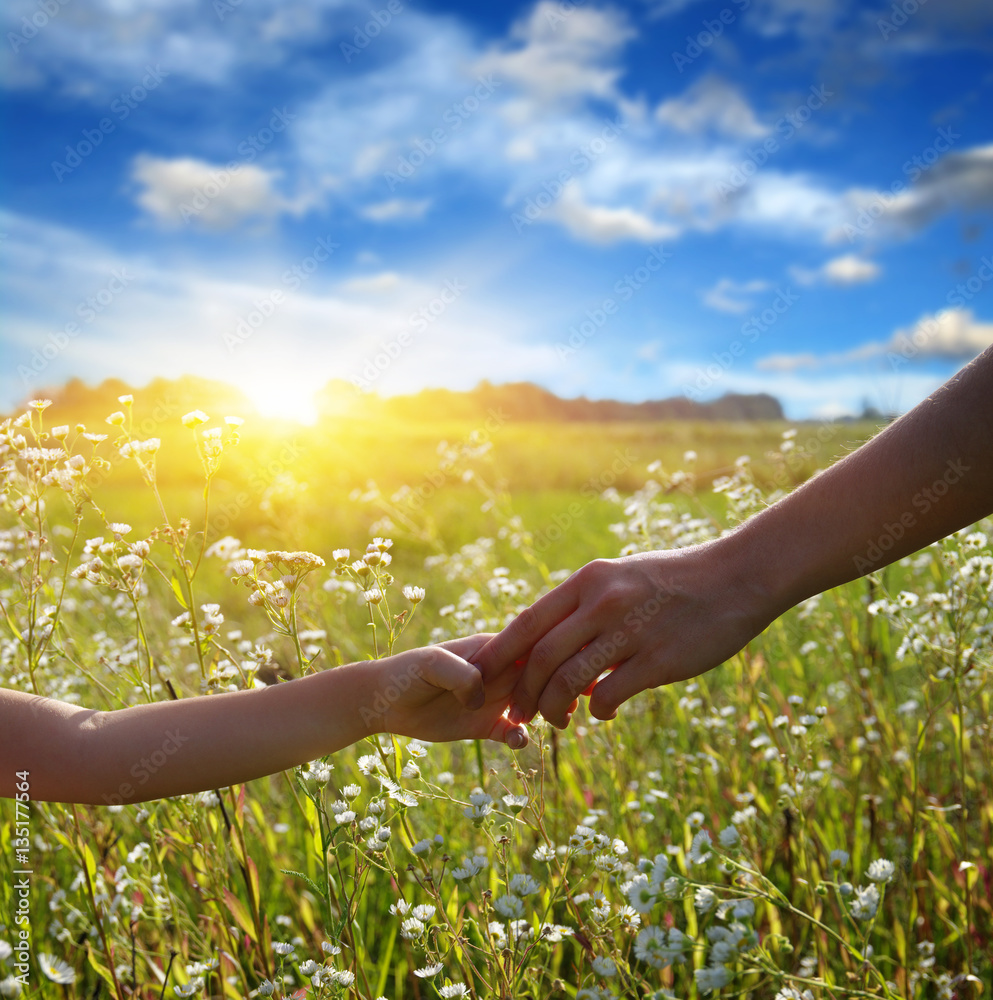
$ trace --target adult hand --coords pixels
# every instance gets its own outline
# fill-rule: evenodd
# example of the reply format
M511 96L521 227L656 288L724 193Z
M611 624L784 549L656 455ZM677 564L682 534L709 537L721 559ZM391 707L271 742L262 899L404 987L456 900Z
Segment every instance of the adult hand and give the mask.
M581 694L590 694L590 712L599 719L613 719L620 704L641 690L693 677L725 661L768 625L776 615L762 594L749 586L730 537L683 549L635 554L615 559L599 559L589 563L525 611L472 657L485 676L500 675L517 660L527 659L513 693L509 715L512 722L529 721L538 711L554 726L565 728ZM612 671L597 683L597 678L607 670Z

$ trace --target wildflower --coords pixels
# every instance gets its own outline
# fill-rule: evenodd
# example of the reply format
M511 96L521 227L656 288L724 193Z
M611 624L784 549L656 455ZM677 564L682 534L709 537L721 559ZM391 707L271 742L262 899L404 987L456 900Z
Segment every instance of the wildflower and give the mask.
M895 871L895 867L892 861L882 859L878 859L871 862L866 873L868 878L874 882L883 883L890 881L894 877Z
M713 908L717 901L717 897L713 891L705 887L699 887L696 892L694 898L694 906L697 911L701 913L707 912Z
M321 967L313 959L308 959L299 966L300 973L307 977L312 977Z
M740 836L734 825L730 825L720 831L718 835L718 839L720 843L724 848L729 849L736 847L740 844L741 840Z
M302 772L302 776L305 780L314 782L320 785L325 785L330 779L333 766L329 763L321 761L314 761L309 764L307 770Z
M336 956L341 952L340 946L331 942L324 941L321 945L322 951L329 956Z
M539 884L529 875L524 873L514 874L509 883L509 891L515 895L523 897L538 892L540 888Z
M524 795L505 794L502 799L507 808L513 812L518 813L528 806L528 797Z
M263 979L256 990L257 995L267 997L273 995L275 988L275 984L267 979Z
M709 833L705 830L700 830L694 835L688 856L691 862L695 864L704 864L711 856L709 849L712 845L712 841Z
M703 993L710 993L727 985L731 978L731 973L724 965L716 964L695 970L694 976L698 989Z
M494 909L502 916L507 919L518 919L524 916L524 905L522 900L516 896L507 894L497 898L494 902Z
M64 961L46 953L40 953L37 958L41 972L50 980L58 984L67 985L73 983L77 977L75 971Z
M880 900L880 891L874 883L870 885L854 889L854 897L850 905L850 912L856 919L868 920L875 916Z
M700 828L705 820L705 817L703 813L699 811L693 811L688 815L687 820L688 825L693 829L697 829Z
M274 942L272 946L275 954L280 957L292 954L295 949L294 944L286 942Z
M459 998L470 997L471 993L468 987L461 983L457 983L441 987L439 991L440 996L446 1000L452 1000L452 998Z
M419 969L414 969L414 974L419 978L432 978L442 971L443 967L442 963L438 963Z
M542 863L549 863L555 858L555 849L543 844L536 848L532 855L533 859Z
M657 886L650 883L647 875L641 874L634 878L628 887L626 894L630 904L638 913L649 913L657 901Z
M39 398L29 401L28 406L36 410L40 413L43 413L48 407L52 405L52 400ZM42 955L38 958L48 957L50 956Z
M830 867L836 870L842 869L847 866L849 859L849 853L843 850L838 849L830 851L829 860Z
M593 959L591 963L594 972L601 977L608 978L615 976L617 972L616 965L613 960L608 957L604 957L598 956Z
M208 422L209 418L203 411L197 409L182 416L181 420L184 427L190 429L194 429Z
M405 598L413 604L420 603L425 597L425 591L423 587L407 585L402 588L402 593Z
M9 975L0 980L0 996L5 997L18 997L22 991L22 983L15 975Z
M344 987L350 987L355 979L355 974L348 970L336 970L331 973L331 978L334 984Z
M407 940L415 940L419 938L423 935L426 928L424 923L415 917L411 917L404 920L401 925L401 936Z
M684 961L683 950L689 942L680 930L674 927L669 929L667 941L666 932L661 928L652 926L643 928L638 934L635 941L635 954L637 958L658 969L665 968L672 964Z
M193 978L186 984L182 986L178 985L173 987L176 997L191 997L200 991L204 985L204 979L198 976Z

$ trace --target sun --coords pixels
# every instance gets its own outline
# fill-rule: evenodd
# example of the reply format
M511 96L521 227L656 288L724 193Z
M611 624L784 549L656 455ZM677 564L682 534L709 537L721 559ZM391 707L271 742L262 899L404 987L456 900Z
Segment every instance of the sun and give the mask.
M276 374L255 375L241 379L238 384L255 406L261 416L279 420L289 421L310 426L316 424L318 417L313 388L296 379L281 378Z

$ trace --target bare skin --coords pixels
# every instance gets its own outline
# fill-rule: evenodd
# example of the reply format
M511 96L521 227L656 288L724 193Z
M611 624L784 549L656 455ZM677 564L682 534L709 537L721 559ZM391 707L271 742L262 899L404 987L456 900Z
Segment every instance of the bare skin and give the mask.
M526 657L508 715L513 722L530 721L539 711L553 726L566 727L582 693L590 694L590 711L596 718L612 719L623 702L646 689L694 677L726 661L778 617L801 600L882 567L993 512L993 352L991 347L929 397L869 441L721 539L682 549L591 561L520 615L473 658L485 675L500 673Z
M517 749L527 744L527 732L504 717L516 676L513 669L492 675L484 686L480 672L466 661L491 637L479 635L372 661L351 664L266 688L152 703L105 713L13 690L0 690L0 796L14 797L18 772L28 772L32 800L103 804L130 803L224 787L290 768L338 750L374 733L389 732L437 742L471 738L496 740Z

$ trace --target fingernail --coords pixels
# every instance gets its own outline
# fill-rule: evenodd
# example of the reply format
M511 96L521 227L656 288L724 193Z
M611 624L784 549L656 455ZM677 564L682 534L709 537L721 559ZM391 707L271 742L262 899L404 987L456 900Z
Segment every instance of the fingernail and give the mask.
M522 729L517 729L509 731L506 738L506 742L509 748L513 750L517 750L521 749L526 745L527 739L526 735Z
M485 703L485 691L479 690L473 694L468 703L468 708L471 710L477 710L482 708Z
M512 704L508 712L508 718L512 725L518 725L524 721L524 711L516 704Z

